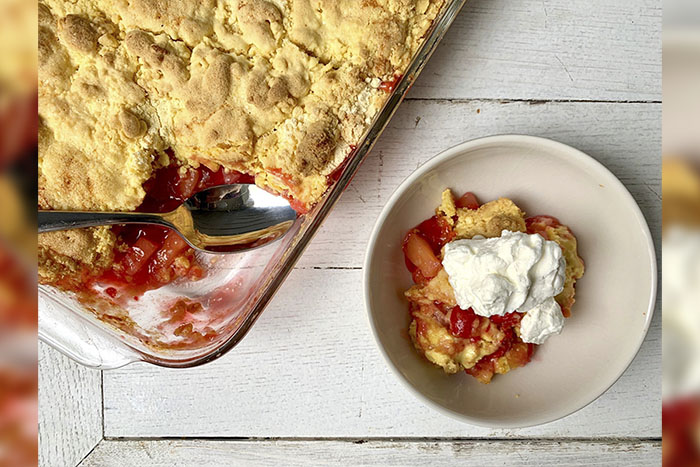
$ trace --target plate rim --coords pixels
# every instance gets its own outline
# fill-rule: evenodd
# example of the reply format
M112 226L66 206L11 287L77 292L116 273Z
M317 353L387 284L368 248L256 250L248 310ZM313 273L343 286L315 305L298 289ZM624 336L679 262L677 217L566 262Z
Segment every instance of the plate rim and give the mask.
M411 393L425 405L455 420L473 425L487 428L508 429L526 428L555 422L578 412L597 400L611 388L625 373L639 353L648 333L654 314L658 288L658 273L657 258L654 241L647 220L637 202L627 188L614 173L593 157L576 148L549 138L528 135L512 134L501 134L471 139L455 145L436 154L415 170L399 184L390 196L377 218L370 234L363 263L363 294L365 310L376 346L394 375ZM430 399L410 383L395 365L381 343L370 306L370 289L369 284L370 268L379 232L397 201L409 187L435 167L461 153L495 143L503 143L547 146L559 153L574 157L577 161L605 174L614 182L616 188L620 189L640 225L646 244L651 267L651 281L644 327L636 344L636 350L632 352L621 370L602 391L590 400L554 417L542 417L521 423L493 422L454 411Z

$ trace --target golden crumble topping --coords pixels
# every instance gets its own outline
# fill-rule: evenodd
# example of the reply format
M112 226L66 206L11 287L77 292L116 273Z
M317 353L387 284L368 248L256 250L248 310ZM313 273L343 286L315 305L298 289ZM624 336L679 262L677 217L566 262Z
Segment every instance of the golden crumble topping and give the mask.
M52 282L80 274L84 265L88 265L91 269L101 269L107 267L111 262L114 254L115 236L108 227L97 227L93 228L53 232L49 232L40 236L38 244L39 263L45 266L39 269L40 278L46 282Z
M36 90L37 55L36 50L36 27L37 9L36 4L22 0L3 0L0 4L0 53L2 57L0 61L0 112L5 111L12 100L17 97L33 94Z
M203 0L76 0L72 1L45 0L39 1L39 112L40 116L39 205L44 209L135 210L146 196L143 186L156 169L172 163L238 171L254 175L257 184L290 196L307 208L319 200L328 187L328 176L342 163L388 96L379 85L403 72L445 0Z
M499 237L504 229L515 232L526 232L526 227L524 214L512 200L505 198L500 199L486 203L476 210L468 209L464 208L458 209L456 214L457 218L454 229L458 238L469 238L479 235L489 238L494 237Z
M662 225L664 229L669 226L677 224L691 226L700 225L700 179L697 175L696 167L689 162L678 158L669 156L662 161L662 196L663 200L662 219Z

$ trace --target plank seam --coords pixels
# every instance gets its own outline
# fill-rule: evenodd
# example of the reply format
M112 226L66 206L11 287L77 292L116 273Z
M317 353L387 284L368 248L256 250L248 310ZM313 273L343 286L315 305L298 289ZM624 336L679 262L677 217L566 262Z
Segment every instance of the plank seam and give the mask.
M101 402L101 419L102 431L101 436L104 441L105 438L105 431L106 433L105 424L105 404L104 381L104 371L100 369L100 380Z
M362 266L301 266L299 267L294 267L294 269L305 270L359 270L363 269Z
M177 441L233 442L314 442L341 442L359 444L378 442L430 443L468 443L491 442L506 442L510 443L521 442L531 442L535 443L548 442L580 442L602 444L632 444L643 443L654 444L661 443L661 437L563 437L555 438L551 437L537 438L517 437L519 438L489 437L459 438L443 437L432 438L428 437L340 437L336 438L316 437L220 437L213 436L183 437L117 437L107 436L102 441L117 442L150 441L158 442Z
M413 101L414 102L430 102L445 103L464 104L478 102L482 102L502 104L517 103L528 103L532 105L537 105L553 103L556 104L566 104L568 103L579 104L662 104L662 100L613 100L581 99L530 99L524 98L520 99L516 98L511 99L495 98L420 98L406 97L405 102Z
M92 448L76 465L76 467L80 467L93 453L97 448L105 439L103 438L97 442Z

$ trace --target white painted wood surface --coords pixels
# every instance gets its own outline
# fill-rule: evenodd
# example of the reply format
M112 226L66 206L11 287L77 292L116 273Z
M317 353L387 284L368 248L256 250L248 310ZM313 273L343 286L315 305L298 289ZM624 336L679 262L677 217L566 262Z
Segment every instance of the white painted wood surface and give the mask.
M644 101L661 100L661 0L468 0L467 4L419 79L413 96L424 98L575 100Z
M637 467L658 466L661 462L661 447L659 441L607 441L603 442L577 441L512 442L490 441L433 442L427 441L375 441L360 443L349 441L321 441L313 442L291 441L103 441L80 467L121 467L126 465L144 467L187 467L192 465L191 460L196 458L198 467L219 467L225 465L265 466L276 467L281 466L378 465L387 466L426 465L437 466L470 465L483 467L508 465L529 466L561 466L586 465L609 466L632 465Z
M241 345L215 363L189 370L171 371L140 364L104 374L106 436L360 437L369 436L408 437L582 437L611 436L660 437L660 316L656 316L651 333L634 365L603 398L574 416L555 423L531 429L508 431L475 428L442 416L421 405L400 384L385 365L372 338L362 300L361 265L368 236L378 212L396 185L433 154L455 143L479 135L508 132L550 135L590 152L629 183L657 234L659 218L658 206L660 135L660 106L647 104L599 104L563 103L536 105L525 103L455 103L415 101L405 103L371 157L362 168L298 267Z
M39 345L39 464L46 467L73 466L80 462L103 438L102 413L101 372L85 368L75 363L43 344Z
M104 389L97 372L83 369L44 347L40 355L40 453L42 465L76 465L104 434L109 437L241 437L246 438L287 437L287 441L175 440L102 440L82 465L267 465L314 459L321 463L367 464L448 463L543 465L658 465L660 461L660 316L657 312L644 345L629 370L602 398L573 416L542 427L513 431L478 429L443 417L418 403L389 372L372 341L361 299L361 266L367 237L379 210L398 183L437 152L465 140L496 133L523 133L550 137L582 149L606 165L625 183L643 210L656 237L659 228L661 89L661 0L470 0L410 93L378 145L308 249L282 290L241 345L217 362L193 370L171 371L138 365L104 374ZM364 444L328 439L333 437L371 439ZM411 437L397 443L371 438Z

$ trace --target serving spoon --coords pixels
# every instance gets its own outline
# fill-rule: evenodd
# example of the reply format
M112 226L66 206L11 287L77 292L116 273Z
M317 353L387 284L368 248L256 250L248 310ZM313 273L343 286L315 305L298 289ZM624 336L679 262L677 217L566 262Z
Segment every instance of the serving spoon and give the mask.
M239 252L258 247L282 237L292 226L297 215L286 199L272 194L252 184L233 184L208 188L194 195L173 211L165 213L75 211L38 211L38 229L40 233L45 232L106 225L142 223L165 226L173 229L191 246L197 250L209 252Z

